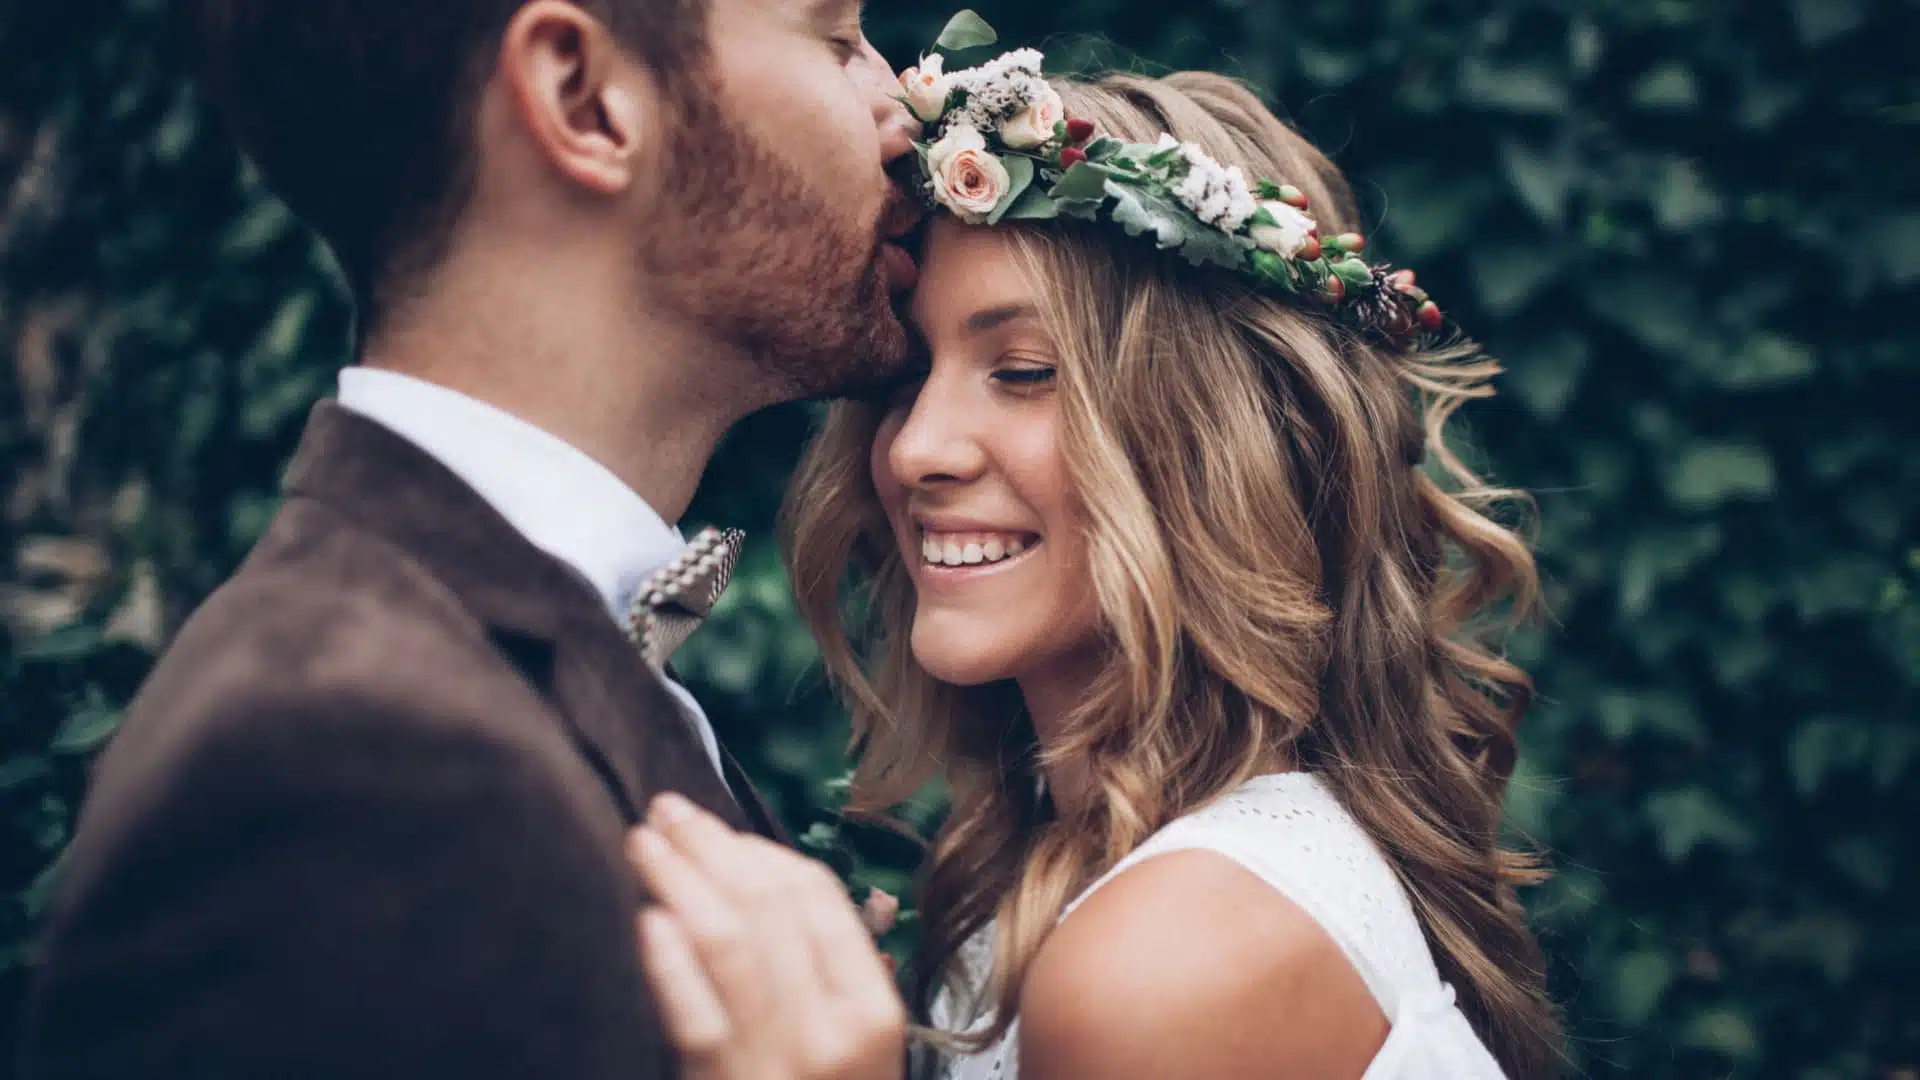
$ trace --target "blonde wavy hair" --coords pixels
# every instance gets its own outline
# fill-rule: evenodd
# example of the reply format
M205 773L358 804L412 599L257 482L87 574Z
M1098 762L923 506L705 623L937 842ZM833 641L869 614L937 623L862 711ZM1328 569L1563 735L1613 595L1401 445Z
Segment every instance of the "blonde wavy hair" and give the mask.
M873 811L901 803L942 770L954 801L920 881L923 932L914 990L922 1017L968 939L997 916L990 1030L946 1042L973 1049L1000 1037L1018 1010L1023 976L1072 896L1160 827L1235 787L1278 757L1319 774L1388 859L1411 898L1441 971L1479 1034L1512 1077L1542 1077L1558 1070L1558 1022L1545 988L1542 956L1515 893L1544 876L1532 858L1501 846L1501 804L1532 682L1489 639L1535 602L1538 578L1527 544L1486 512L1515 494L1487 487L1445 445L1442 428L1460 404L1487 395L1498 365L1469 344L1415 353L1367 344L1314 312L1252 292L1235 277L1196 272L1107 227L1055 222L1011 227L1058 351L1061 446L1084 518L1091 575L1110 657L1056 744L1042 748L1011 684L966 688L940 683L917 665L908 644L915 603L910 579L869 477L870 450L885 407L861 402L835 404L803 464L785 513L790 575L830 673L851 705L858 756L853 805ZM1057 84L1069 111L1124 139L1151 142L1164 130L1255 176L1282 178L1306 191L1325 232L1356 227L1352 193L1334 166L1238 83L1208 73L1152 78L1121 74ZM1057 759L1085 762L1090 796L1062 812L1037 790L1036 775Z

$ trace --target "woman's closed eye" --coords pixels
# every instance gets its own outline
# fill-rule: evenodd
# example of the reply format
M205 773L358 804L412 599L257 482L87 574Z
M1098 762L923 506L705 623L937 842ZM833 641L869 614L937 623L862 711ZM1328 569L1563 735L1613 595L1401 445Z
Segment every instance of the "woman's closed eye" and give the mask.
M995 370L991 377L995 383L1010 391L1018 393L1031 393L1045 388L1053 382L1057 373L1054 366L1032 362L1008 364Z

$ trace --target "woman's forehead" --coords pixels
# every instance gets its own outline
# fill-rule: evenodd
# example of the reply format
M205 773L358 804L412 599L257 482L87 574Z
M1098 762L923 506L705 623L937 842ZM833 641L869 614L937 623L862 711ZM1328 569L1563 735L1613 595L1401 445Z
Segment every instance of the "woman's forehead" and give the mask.
M920 283L911 300L909 315L916 329L925 337L942 338L964 334L982 312L1033 304L1036 292L1010 233L991 227L969 226L944 218L930 226L922 248Z

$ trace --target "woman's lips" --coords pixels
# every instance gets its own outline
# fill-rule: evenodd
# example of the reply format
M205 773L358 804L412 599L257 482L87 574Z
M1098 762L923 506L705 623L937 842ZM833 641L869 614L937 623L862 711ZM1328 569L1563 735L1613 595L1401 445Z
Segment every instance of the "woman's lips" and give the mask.
M969 580L998 573L1026 560L1044 540L1037 534L1021 532L924 532L920 533L920 550L916 552L914 571L919 581L927 585L957 584Z

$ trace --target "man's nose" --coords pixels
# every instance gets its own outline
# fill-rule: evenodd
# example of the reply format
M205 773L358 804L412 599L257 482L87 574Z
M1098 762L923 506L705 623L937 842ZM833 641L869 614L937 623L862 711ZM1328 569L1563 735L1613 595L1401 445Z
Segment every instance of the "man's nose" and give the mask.
M921 135L923 126L899 99L900 88L897 74L889 63L863 35L861 54L857 61L862 73L862 81L871 94L871 105L879 135L883 162L889 163L910 152L914 141Z

